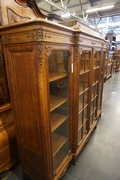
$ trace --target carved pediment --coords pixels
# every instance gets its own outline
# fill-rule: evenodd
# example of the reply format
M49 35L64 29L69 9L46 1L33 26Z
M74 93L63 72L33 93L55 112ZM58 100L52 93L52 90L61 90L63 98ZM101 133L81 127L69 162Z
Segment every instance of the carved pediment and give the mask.
M35 0L5 0L7 1L3 0L0 0L0 19L1 25L9 24L17 22L26 21L30 19L42 18L46 18L48 16L43 14L42 13L38 7Z

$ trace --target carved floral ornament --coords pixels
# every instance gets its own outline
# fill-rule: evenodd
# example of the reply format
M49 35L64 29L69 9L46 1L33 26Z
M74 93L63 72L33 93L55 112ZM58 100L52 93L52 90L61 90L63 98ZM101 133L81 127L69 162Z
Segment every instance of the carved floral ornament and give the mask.
M53 48L52 46L45 46L45 52L46 56L50 56L51 53Z
M43 52L43 43L42 42L38 42L37 47L39 55L40 69L40 71L42 71L43 61L42 50Z

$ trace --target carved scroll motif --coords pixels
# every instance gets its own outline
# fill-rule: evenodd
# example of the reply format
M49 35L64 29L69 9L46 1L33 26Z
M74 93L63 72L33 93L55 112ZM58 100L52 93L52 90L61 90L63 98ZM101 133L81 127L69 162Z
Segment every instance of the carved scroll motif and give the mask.
M49 39L53 37L48 33L46 33L45 36L45 38L49 38Z
M39 30L38 30L36 34L37 41L38 40L43 40L52 38L52 36L48 33L44 33L43 31Z
M42 42L38 42L37 47L39 53L39 57L40 67L40 71L42 71L43 67L43 58L42 54L43 50L42 48L43 44Z
M30 40L34 38L34 33L28 33L25 37Z

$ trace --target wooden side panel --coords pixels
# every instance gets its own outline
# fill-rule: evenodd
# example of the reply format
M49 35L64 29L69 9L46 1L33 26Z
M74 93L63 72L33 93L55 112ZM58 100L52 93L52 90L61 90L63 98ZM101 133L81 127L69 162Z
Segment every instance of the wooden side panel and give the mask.
M44 93L41 93L41 87L39 89L39 74L40 76L39 68L40 64L37 51L35 50L37 49L35 44L27 45L17 45L13 47L8 47L5 53L7 55L6 58L7 69L8 81L10 89L11 98L15 119L16 129L17 133L17 137L20 153L21 161L23 168L23 170L33 178L38 179L38 177L41 179L48 180L49 173L44 171L48 171L48 167L46 161L46 156L44 155L46 151L44 145L46 140L44 134L43 136L43 131L45 131L44 126L44 115L41 97ZM41 79L41 86L44 79ZM49 122L49 118L45 120Z

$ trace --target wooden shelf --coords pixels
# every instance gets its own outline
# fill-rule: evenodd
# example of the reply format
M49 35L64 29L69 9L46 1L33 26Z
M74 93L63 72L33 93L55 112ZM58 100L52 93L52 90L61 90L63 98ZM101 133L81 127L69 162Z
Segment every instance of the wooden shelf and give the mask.
M67 138L60 135L56 133L52 133L52 144L53 150L52 148L53 158L65 143L67 140Z
M79 87L79 95L83 94L84 92L83 87Z
M100 68L100 66L94 66L94 68L92 69L96 70Z
M60 114L55 113L51 113L51 132L52 132L58 128L67 118L68 117Z
M89 72L90 72L89 68L88 70L80 70L80 75L85 74Z
M5 104L0 106L0 112L2 112L11 108L11 103L7 103Z
M53 167L55 171L59 165L60 165L67 155L67 154L60 150L54 157L53 160Z
M50 95L50 113L52 111L67 101L67 98L64 98L56 96Z
M79 87L79 96L86 92L89 88L85 88L84 91L82 87Z
M66 73L60 74L62 73L49 73L49 82L51 82L62 78L67 77L67 74Z

